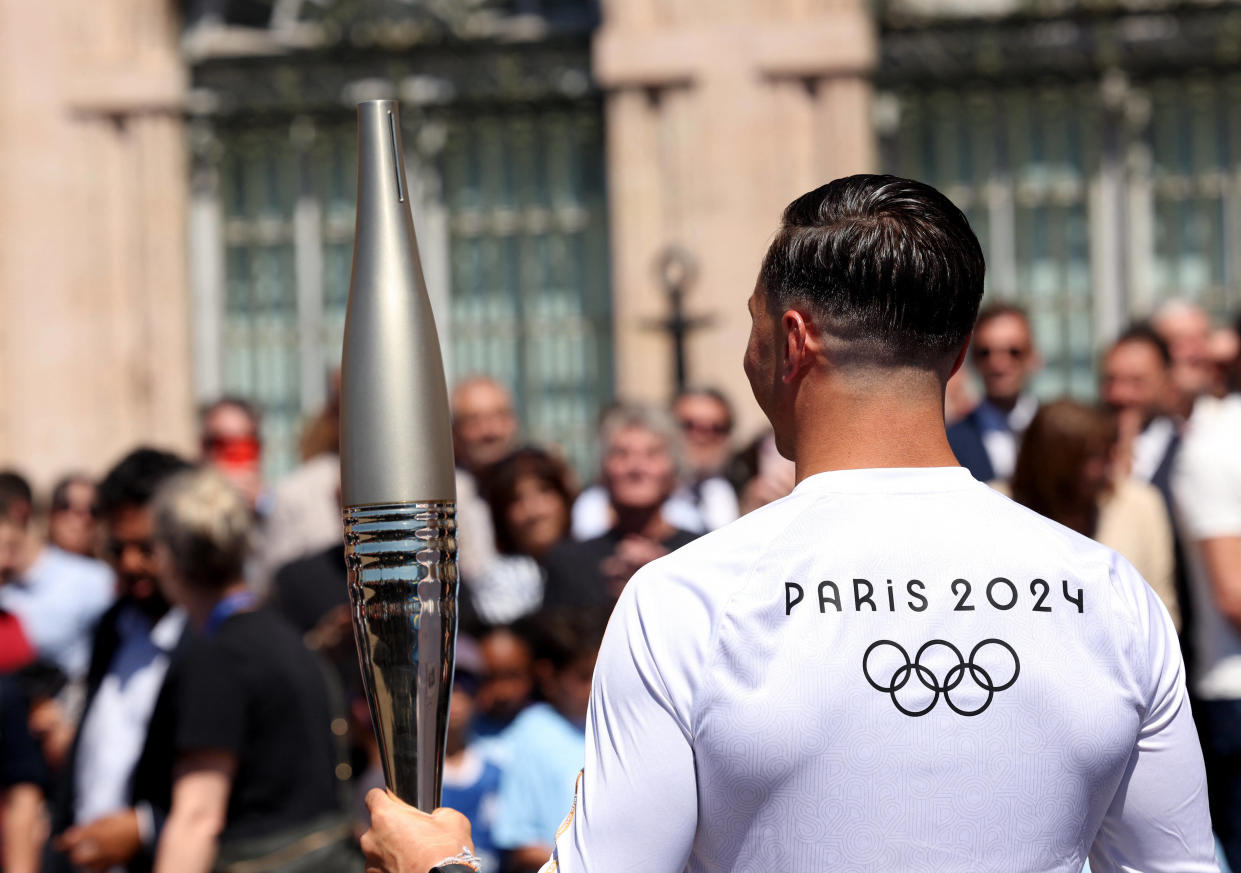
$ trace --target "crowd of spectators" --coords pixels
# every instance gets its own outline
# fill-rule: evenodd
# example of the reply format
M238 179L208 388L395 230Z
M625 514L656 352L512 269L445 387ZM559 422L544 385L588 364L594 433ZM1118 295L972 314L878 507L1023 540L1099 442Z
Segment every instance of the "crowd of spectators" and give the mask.
M353 642L340 511L337 389L306 429L302 465L278 483L262 482L260 412L243 398L222 398L202 411L200 456L191 460L145 446L129 453L98 479L78 471L62 478L42 503L17 471L0 472L0 780L3 784L3 870L297 873L363 869L355 838L366 823L360 796L383 781ZM459 527L460 631L444 776L444 801L472 819L476 849L490 872L538 870L570 799L584 753L584 721L594 661L610 609L642 565L794 489L795 473L766 432L735 444L733 411L722 393L709 388L686 389L665 408L618 403L603 412L598 427L599 470L583 484L555 445L528 445L509 389L489 377L460 381L452 395ZM1227 856L1241 862L1241 447L1241 368L1235 327L1218 328L1194 305L1173 302L1127 330L1101 355L1098 399L1037 399L1030 388L1041 363L1029 317L1013 304L995 304L981 312L968 356L982 393L954 378L945 412L950 443L964 467L1031 509L1110 546L1134 564L1162 598L1181 629L1221 843Z

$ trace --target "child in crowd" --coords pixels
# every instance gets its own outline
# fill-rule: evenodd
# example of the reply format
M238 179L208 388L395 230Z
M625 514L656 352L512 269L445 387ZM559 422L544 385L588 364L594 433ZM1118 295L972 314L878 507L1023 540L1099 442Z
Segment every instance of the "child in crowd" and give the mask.
M454 680L447 731L442 803L459 811L470 820L475 852L483 861L482 873L499 873L499 858L492 839L492 829L501 775L500 768L493 762L485 758L469 740L470 725L476 711L476 696L483 665L478 644L469 637L459 635L456 648Z
M526 707L503 736L511 755L503 767L494 833L495 843L506 852L506 871L536 871L545 863L552 849L548 842L572 804L575 781L583 765L585 746L584 729L593 671L607 616L608 609L581 608L540 614L536 624L534 672L544 700Z

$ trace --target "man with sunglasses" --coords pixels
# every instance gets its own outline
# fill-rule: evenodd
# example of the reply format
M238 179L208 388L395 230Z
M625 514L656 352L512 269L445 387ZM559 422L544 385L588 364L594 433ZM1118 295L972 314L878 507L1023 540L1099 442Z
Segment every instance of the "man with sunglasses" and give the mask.
M1014 469L1020 437L1038 409L1037 399L1027 391L1028 383L1041 365L1041 359L1034 347L1028 316L1022 308L1008 303L997 303L981 309L975 327L971 351L971 361L983 384L984 398L974 410L948 429L949 444L958 460L977 479L984 482L1010 478Z
M185 616L180 610L172 610L158 589L150 503L160 485L190 465L173 454L142 447L126 456L105 477L98 487L98 508L106 536L105 552L116 574L117 600L96 625L87 680L85 707L54 805L52 821L54 854L47 870L149 870L160 825L169 806L173 765L172 697L165 689L169 667L180 653L185 637Z

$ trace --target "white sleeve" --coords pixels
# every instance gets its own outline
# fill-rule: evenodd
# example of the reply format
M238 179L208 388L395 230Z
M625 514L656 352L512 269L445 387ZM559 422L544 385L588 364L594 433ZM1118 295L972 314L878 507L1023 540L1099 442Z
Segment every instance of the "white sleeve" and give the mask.
M1203 433L1188 438L1176 462L1172 480L1174 500L1178 515L1189 539L1195 541L1220 537L1241 535L1241 460L1234 445L1221 445L1213 434Z
M1093 873L1218 873L1210 822L1203 760L1185 689L1182 660L1177 638L1167 612L1154 593L1122 558L1113 572L1121 576L1119 583L1135 594L1133 601L1140 650L1147 653L1145 673L1137 678L1146 703L1139 729L1137 743L1089 855Z
M705 607L689 592L658 573L657 564L646 567L627 586L610 621L596 665L587 722L585 767L579 778L572 811L556 835L554 855L544 870L565 873L677 873L685 869L697 826L697 787L691 742L693 697L710 634Z

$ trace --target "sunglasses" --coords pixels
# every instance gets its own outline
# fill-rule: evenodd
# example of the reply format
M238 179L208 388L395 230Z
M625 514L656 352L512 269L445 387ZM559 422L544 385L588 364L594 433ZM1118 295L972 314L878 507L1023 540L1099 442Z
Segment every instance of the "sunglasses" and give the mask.
M985 361L993 356L1006 355L1014 359L1019 360L1026 356L1027 350L1021 347L1011 346L1006 347L1000 346L991 347L987 346L979 346L974 349L974 354L977 359Z
M128 548L133 548L138 550L145 559L153 556L155 547L153 541L149 539L139 540L124 540L109 539L105 546L107 553L114 559L120 559Z
M718 437L727 436L730 431L728 423L695 421L688 419L680 419L679 424L683 432L688 433L698 433Z

